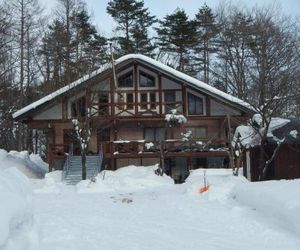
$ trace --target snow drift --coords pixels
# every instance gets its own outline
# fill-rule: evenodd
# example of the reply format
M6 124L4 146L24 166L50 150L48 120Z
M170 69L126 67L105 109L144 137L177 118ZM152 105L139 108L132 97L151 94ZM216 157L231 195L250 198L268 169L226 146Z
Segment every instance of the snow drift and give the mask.
M16 152L18 151L12 151L8 152L2 149L0 149L0 170L9 168L13 167L17 168L17 169L28 177L31 178L42 178L48 171L48 164L47 164L41 159L39 155L31 154L29 155L28 151Z
M31 247L34 243L35 232L33 229L33 219L32 194L29 180L15 168L9 168L4 170L0 170L0 198L1 202L0 211L0 250L12 250L16 249L20 250L27 249L31 249Z
M286 229L294 233L300 237L300 200L299 196L300 184L300 180L281 180L279 181L255 182L252 183L248 182L236 186L234 190L233 194L237 201L256 210L263 215L264 218L271 221L275 221L277 225Z
M168 175L159 176L155 174L155 170L159 167L155 166L147 166L149 167L135 166L131 165L131 166L121 168L115 171L102 171L96 178L95 182L91 182L90 180L82 181L77 184L77 188L78 192L98 192L120 190L133 190L151 188L159 187L168 185L172 186L174 182Z

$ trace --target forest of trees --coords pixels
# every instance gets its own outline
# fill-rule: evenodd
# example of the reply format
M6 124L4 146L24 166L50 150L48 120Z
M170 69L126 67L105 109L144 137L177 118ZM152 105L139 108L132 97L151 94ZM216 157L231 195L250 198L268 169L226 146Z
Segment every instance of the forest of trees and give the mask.
M168 13L160 20L150 11L143 0L110 0L105 10L116 22L116 29L112 31L113 37L106 37L99 33L97 27L93 23L84 0L58 0L50 18L41 7L38 0L12 0L0 2L0 142L1 148L22 150L27 149L32 150L32 131L27 130L25 125L13 123L12 113L35 100L55 90L96 69L101 65L108 62L110 57L109 43L113 44L114 52L116 58L129 53L139 53L149 56L250 103L265 120L271 116L300 117L300 24L295 17L287 17L274 8L259 8L247 9L232 5L220 6L213 10L207 5L200 6L195 16L189 16L184 9L176 8L172 13Z

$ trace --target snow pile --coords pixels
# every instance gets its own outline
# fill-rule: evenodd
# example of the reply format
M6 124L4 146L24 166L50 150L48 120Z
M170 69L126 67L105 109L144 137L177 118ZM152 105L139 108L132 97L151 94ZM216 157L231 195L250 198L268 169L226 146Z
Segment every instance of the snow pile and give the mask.
M159 167L155 166L150 166L146 167L136 166L131 165L131 166L121 168L115 171L111 171L105 170L100 173L96 178L96 182L91 182L90 180L82 181L77 184L77 189L79 193L92 192L114 191L116 190L125 191L133 191L142 189L153 188L157 188L163 186L171 186L175 183L170 177L165 175L161 176L156 175L155 170Z
M185 116L184 115L178 114L177 110L176 109L172 109L171 112L171 114L166 114L165 116L165 120L170 123L182 124L187 122L187 120Z
M31 178L40 178L44 176L47 171L48 173L48 164L47 164L41 159L39 155L31 154L29 155L28 151L16 152L18 151L12 151L8 152L2 149L0 149L0 160L1 164L0 166L0 170L3 169L14 167L16 168L28 177Z
M192 195L200 195L199 191L204 185L204 171L206 175L206 182L209 187L209 191L203 195L209 200L214 200L225 201L232 197L232 193L237 183L244 182L247 180L241 176L239 177L233 176L231 169L198 169L196 170L191 170L189 176L186 181L184 185L186 189L186 193Z
M274 222L281 227L291 231L300 237L300 198L299 194L300 186L300 180L282 180L278 181L256 182L247 182L236 186L233 193L233 197L235 197L237 201L256 210L263 215L264 218L272 222Z
M1 202L0 211L0 249L7 250L18 249L30 249L30 247L34 242L35 233L33 223L31 187L28 179L15 168L9 168L4 170L0 170L0 198Z
M53 171L51 172L46 174L44 179L37 182L35 182L35 188L34 192L37 193L54 193L56 194L61 193L62 190L65 185L62 181L62 171Z

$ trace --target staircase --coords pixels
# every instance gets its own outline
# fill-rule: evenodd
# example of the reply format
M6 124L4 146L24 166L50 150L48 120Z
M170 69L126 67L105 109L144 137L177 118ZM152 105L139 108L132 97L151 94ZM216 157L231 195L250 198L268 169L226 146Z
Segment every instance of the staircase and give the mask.
M76 156L68 155L64 165L63 176L63 180L66 184L71 185L75 185L82 180L82 165L81 160L82 160L81 156ZM100 172L100 170L102 163L102 154L98 154L100 155L86 156L87 175L87 179L90 179L95 176Z

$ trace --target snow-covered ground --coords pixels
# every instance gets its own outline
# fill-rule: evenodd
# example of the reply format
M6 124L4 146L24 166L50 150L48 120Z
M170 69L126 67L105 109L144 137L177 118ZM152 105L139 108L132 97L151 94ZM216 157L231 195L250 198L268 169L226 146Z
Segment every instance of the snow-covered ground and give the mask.
M184 185L174 185L172 180L166 176L161 177L154 174L155 167L140 167L130 166L113 172L107 171L98 175L96 182L86 181L80 183L76 186L66 186L61 181L61 172L53 172L47 175L44 180L31 180L33 189L32 204L32 212L22 217L29 218L33 215L31 232L26 249L35 250L71 250L125 249L134 250L153 249L157 250L198 249L218 250L223 249L238 250L257 249L279 249L300 250L300 197L297 191L300 187L300 180L288 181L275 181L256 183L250 183L242 177L233 177L230 170L207 170L207 179L210 186L208 192L200 194L199 190L203 183L203 169L193 171ZM14 249L1 246L0 239L0 249ZM7 184L0 179L4 183L1 187Z

